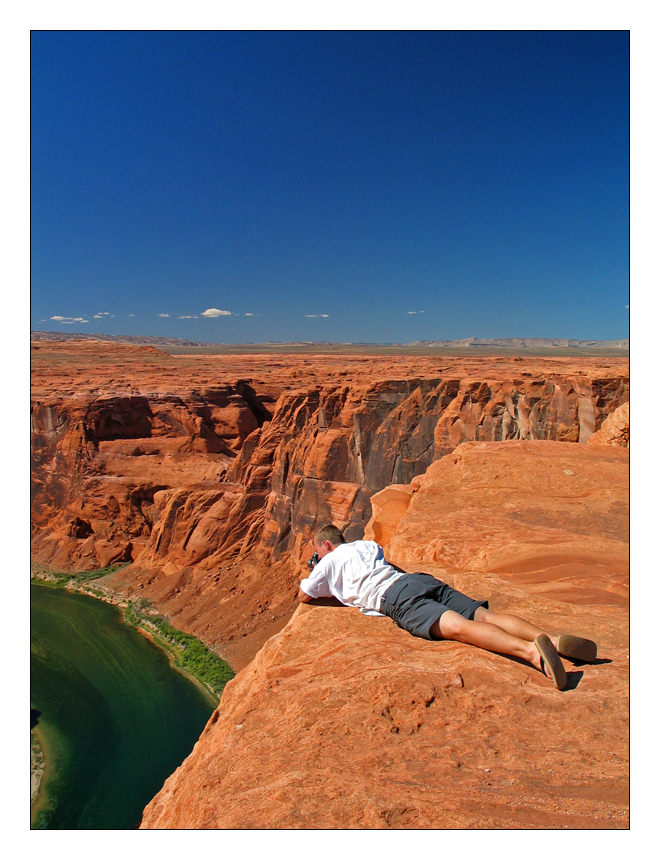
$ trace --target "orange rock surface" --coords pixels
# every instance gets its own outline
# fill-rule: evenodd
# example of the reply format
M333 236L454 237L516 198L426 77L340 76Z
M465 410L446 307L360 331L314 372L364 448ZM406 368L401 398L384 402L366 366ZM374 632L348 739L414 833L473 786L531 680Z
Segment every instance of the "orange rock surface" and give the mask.
M549 632L569 631L593 638L599 643L598 662L588 666L565 661L569 679L567 691L558 692L544 676L526 664L455 642L430 642L411 637L386 618L363 617L356 609L301 605L286 626L266 643L251 663L231 681L193 751L144 810L142 828L626 828L628 824L628 450L622 447L533 441L464 444L432 464L409 484L386 488L373 498L374 514L365 532L382 540L388 557L406 569L430 572L499 609L521 615Z
M622 447L629 447L630 431L629 422L630 418L629 409L629 403L627 402L621 405L604 420L599 430L589 437L588 444L609 445L614 445Z
M41 342L32 347L32 556L37 561L63 570L87 570L122 561L132 563L107 584L124 595L148 598L176 624L217 649L236 669L245 666L268 637L282 628L292 615L301 566L309 554L308 539L317 525L332 518L352 537L360 536L372 512L372 496L393 483L407 485L436 460L466 440L553 439L584 443L628 397L628 363L626 358L495 357L329 355L169 355L153 348L122 344Z

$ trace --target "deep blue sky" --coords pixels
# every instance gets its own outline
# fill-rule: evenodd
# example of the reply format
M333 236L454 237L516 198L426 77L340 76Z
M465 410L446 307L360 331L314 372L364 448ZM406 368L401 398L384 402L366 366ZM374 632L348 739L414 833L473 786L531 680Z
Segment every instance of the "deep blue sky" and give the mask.
M629 58L627 32L80 32L33 32L31 40L31 328L38 330L175 336L215 342L318 340L378 342L512 336L604 339L628 337L628 282ZM209 308L227 313L202 317Z

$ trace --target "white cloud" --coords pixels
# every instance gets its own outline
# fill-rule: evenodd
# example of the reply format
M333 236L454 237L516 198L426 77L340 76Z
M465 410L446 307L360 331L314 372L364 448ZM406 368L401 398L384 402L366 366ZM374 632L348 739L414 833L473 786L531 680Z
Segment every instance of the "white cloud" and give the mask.
M49 319L53 321L59 322L66 325L78 323L89 323L89 320L79 317L74 318L61 316L62 315L55 315Z
M320 313L322 314L305 314L304 316L307 318L328 318L330 314L324 313Z
M259 316L259 315L249 312L247 312L243 315L247 317L252 317Z
M189 319L196 319L200 318L196 315L182 315L178 316L179 321L180 320Z
M129 313L128 315L129 317L133 317L136 315L133 313Z
M425 312L422 310L418 310L420 311L408 311L407 314L410 315L422 314Z
M223 316L231 316L233 312L226 310L222 310L215 308L209 308L202 312L201 316L209 318L215 318Z
M111 314L110 312L99 312L92 317L95 319L100 319L104 317L106 317L115 318L115 314Z
M161 318L169 318L170 314L168 313L160 313L157 315Z

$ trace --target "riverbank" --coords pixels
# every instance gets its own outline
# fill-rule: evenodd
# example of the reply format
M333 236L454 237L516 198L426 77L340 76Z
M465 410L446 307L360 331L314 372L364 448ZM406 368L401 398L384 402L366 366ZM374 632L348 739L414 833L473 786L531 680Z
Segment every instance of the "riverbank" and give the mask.
M146 600L134 601L122 599L103 588L95 581L114 572L118 565L99 570L76 574L51 570L40 565L31 564L31 583L40 587L80 593L119 608L124 623L134 628L143 637L148 639L166 656L171 667L199 690L212 708L217 707L224 686L235 674L229 664L211 651L202 643L194 637L171 626L168 620L159 615ZM49 752L48 741L38 724L31 727L30 770L31 797L30 802L30 814L31 824L37 821L40 811L48 806L48 784L53 764L53 757Z
M30 791L30 801L32 806L38 795L39 789L43 776L45 768L45 759L42 741L38 734L37 726L31 729L30 740L30 758L31 768Z
M39 564L31 563L31 581L38 584L62 588L87 595L118 607L121 611L125 622L134 627L154 644L166 653L172 667L201 689L211 700L215 707L218 703L225 685L236 673L227 661L216 654L195 637L172 626L168 620L157 612L146 599L131 600L118 596L108 589L91 583L109 575L126 566L125 564L111 565L105 568L81 573L55 571Z
M30 798L30 828L38 827L40 813L47 809L49 804L48 791L49 780L53 772L53 755L44 732L38 724L30 732L30 761L31 765L30 780L31 793Z
M186 759L215 710L215 699L181 672L173 671L168 653L148 640L136 627L126 623L117 607L78 591L32 582L30 588L30 683L31 727L38 724L46 770L42 777L37 802L43 804L31 823L32 829L133 829L138 823L143 809L169 776Z
M219 702L219 697L217 697L211 687L198 678L193 674L185 670L177 661L177 656L174 651L166 642L147 630L144 625L135 625L136 629L138 633L164 652L168 657L171 668L183 675L189 681L199 688L209 699L213 704L215 708Z

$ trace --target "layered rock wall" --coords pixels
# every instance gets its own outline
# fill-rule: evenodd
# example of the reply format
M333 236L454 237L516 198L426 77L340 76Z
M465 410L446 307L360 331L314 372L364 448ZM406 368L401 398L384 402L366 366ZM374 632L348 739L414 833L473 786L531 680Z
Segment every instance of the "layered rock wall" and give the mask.
M443 380L429 379L386 380L370 386L354 385L284 393L279 397L271 420L250 435L226 475L225 486L211 496L192 491L179 519L179 531L169 530L165 542L161 529L154 533L154 539L139 561L140 567L154 567L165 553L179 558L182 566L206 559L212 564L257 547L273 562L291 554L302 560L302 549L316 525L331 520L343 528L348 539L360 537L371 512L371 495L389 484L409 482L435 460L465 441L500 441L508 439L548 439L579 442L587 440L609 409L614 409L628 393L623 380L588 381L562 378L548 381L478 382L456 379ZM171 515L171 504L182 507L182 495L162 495L163 522Z
M109 348L99 355L99 344L72 353L71 344L35 358L33 382L33 559L60 569L89 569L123 561L133 564L113 578L113 587L151 600L180 626L201 637L240 667L290 616L301 566L310 553L308 541L316 526L332 519L352 538L361 536L372 509L371 497L390 484L406 484L462 442L537 439L585 442L628 397L627 362L576 360L458 359L448 363L430 359L317 358L221 356L181 359L149 350Z
M129 560L145 547L159 513L158 494L174 486L217 486L247 436L271 415L246 382L176 396L160 393L138 396L90 396L33 403L31 415L32 453L32 505L33 555L40 561L65 567L82 568L100 566L116 561Z
M421 379L391 380L368 388L359 385L283 397L270 425L262 431L261 439L245 466L239 461L231 474L250 490L252 460L259 467L271 465L270 488L260 546L275 559L299 549L296 536L307 536L318 523L332 521L344 528L347 538L360 537L371 512L370 500L373 493L392 483L408 483L431 463L466 441L499 441L515 439L546 439L585 442L606 415L627 397L627 383L621 379L589 380L561 377L548 380L516 378L511 382L501 380Z

